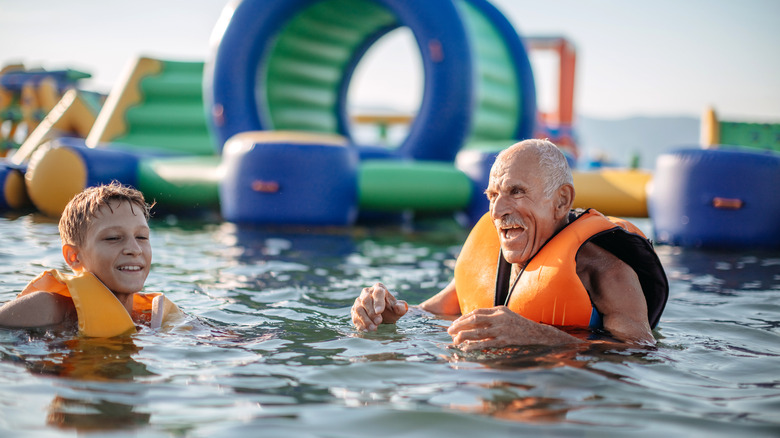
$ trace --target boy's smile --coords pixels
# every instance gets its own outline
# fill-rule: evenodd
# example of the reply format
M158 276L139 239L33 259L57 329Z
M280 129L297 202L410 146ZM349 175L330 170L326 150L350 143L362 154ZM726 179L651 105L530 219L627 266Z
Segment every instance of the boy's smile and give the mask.
M125 201L117 202L113 200L110 204L111 208L101 207L88 226L83 245L78 248L73 262L67 261L75 271L85 270L92 273L109 289L115 294L130 294L141 291L149 273L152 255L149 237L150 232L146 219L138 206Z

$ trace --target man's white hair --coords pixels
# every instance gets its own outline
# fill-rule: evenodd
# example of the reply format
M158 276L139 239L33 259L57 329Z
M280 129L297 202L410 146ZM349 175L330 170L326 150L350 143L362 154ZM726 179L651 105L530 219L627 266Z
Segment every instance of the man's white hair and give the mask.
M565 156L561 150L554 144L548 140L536 139L528 139L515 144L499 153L496 159L496 162L502 161L520 150L532 150L537 156L540 168L545 179L544 195L548 198L552 197L556 190L567 183L573 185L573 178L572 173Z

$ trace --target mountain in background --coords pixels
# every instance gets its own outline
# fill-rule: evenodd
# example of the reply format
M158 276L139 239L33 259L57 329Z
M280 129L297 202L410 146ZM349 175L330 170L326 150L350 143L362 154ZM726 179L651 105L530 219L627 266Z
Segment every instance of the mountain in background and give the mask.
M618 166L629 166L635 153L639 158L639 168L654 169L657 156L665 152L682 147L699 147L699 138L700 122L698 117L634 117L623 119L599 119L579 115L575 123L575 133L582 163L597 158Z

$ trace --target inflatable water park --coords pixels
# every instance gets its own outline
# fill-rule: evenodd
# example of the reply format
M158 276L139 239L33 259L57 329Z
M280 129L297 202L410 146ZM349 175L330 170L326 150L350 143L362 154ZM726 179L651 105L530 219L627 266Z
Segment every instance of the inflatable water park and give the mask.
M483 193L497 152L519 140L535 137L548 138L563 149L575 170L578 158L573 105L576 50L567 38L521 36L502 13L486 0L428 0L420 3L397 0L246 0L228 5L216 27L209 59L196 62L139 57L133 60L106 97L85 91L78 84L90 74L72 70L48 71L9 66L0 71L0 120L4 125L3 152L7 155L0 164L0 211L35 210L56 218L73 195L87 187L115 180L137 187L162 210L176 212L217 211L225 221L259 225L350 226L369 218L396 217L400 214L462 214L473 223L489 208ZM711 109L702 119L702 144L661 155L653 172L629 167L575 171L575 207L592 207L608 215L651 218L656 242L687 246L780 246L780 198L772 192L780 184L780 125L720 120ZM423 92L417 113L408 118L368 117L382 130L390 123L408 123L408 134L397 146L359 144L354 135L355 123L347 108L347 92L358 64L379 39L400 27L412 31L423 67ZM552 51L559 59L557 110L544 114L537 109L536 87L529 52L536 50ZM14 143L21 125L26 131L22 142Z

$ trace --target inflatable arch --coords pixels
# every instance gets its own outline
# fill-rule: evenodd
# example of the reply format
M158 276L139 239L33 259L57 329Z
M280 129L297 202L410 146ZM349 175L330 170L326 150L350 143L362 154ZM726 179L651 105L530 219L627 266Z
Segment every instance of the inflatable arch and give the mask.
M138 186L149 198L172 208L219 208L227 221L254 223L349 225L357 219L357 212L461 211L482 191L480 181L453 164L461 148L490 144L505 146L514 140L532 137L537 114L533 75L524 44L509 21L486 0L246 0L228 5L214 32L212 53L206 63L161 62L141 59L109 96L85 140L57 139L31 156L24 182L31 201L38 209L56 217L68 199L58 176L58 164L67 159L78 172L63 177L76 184L70 191L111 179ZM372 45L385 34L402 26L411 30L423 61L424 85L420 107L404 142L395 150L353 145L347 113L347 93L355 68ZM479 149L480 162L492 161L495 153Z
M219 152L230 137L241 132L272 130L303 131L340 135L351 139L346 107L346 95L353 71L364 54L383 35L402 26L408 27L414 36L423 62L424 88L420 108L407 137L394 154L401 158L452 162L462 146L472 140L501 140L531 138L536 116L536 98L531 66L525 49L516 31L501 13L485 0L245 0L227 6L212 36L214 47L204 72L204 100L212 134Z

